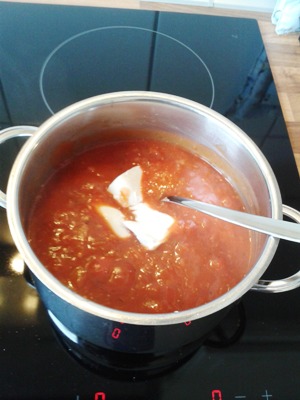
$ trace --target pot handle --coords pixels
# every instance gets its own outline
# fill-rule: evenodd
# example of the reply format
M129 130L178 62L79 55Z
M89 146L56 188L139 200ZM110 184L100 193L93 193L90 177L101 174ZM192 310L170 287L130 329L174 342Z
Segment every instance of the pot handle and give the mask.
M292 276L282 279L278 280L260 280L250 289L252 290L267 293L277 293L289 291L298 288L300 285L300 270ZM296 222L300 224L300 212L289 206L283 205L282 208L283 214L287 216Z
M0 145L6 141L13 138L22 137L29 137L33 135L33 134L37 129L37 127L31 126L15 126L17 127L12 127L4 129L5 130L0 131ZM6 194L2 191L0 189L0 205L4 208L6 208Z

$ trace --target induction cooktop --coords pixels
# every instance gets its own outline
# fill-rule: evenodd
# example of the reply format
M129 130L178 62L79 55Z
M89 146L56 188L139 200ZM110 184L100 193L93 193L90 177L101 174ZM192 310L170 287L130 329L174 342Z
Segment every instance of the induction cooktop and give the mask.
M274 171L285 203L300 209L299 179L272 76L257 23L253 20L225 17L102 8L6 3L0 5L0 38L1 54L0 77L0 124L2 128L18 125L39 125L53 114L73 102L98 94L122 90L151 90L179 95L199 102L225 115L243 129L263 151ZM300 398L300 300L299 290L278 294L268 294L249 291L199 349L185 362L162 374L150 376L131 373L124 376L115 370L97 368L78 358L67 340L57 333L28 276L27 270L13 243L8 230L5 210L0 209L0 399L41 399L97 400L124 399L193 399L214 400L249 399L282 400ZM275 257L264 278L279 279L293 274L298 270L299 245L281 241ZM22 144L17 140L1 146L1 189L5 190L7 177L15 156Z

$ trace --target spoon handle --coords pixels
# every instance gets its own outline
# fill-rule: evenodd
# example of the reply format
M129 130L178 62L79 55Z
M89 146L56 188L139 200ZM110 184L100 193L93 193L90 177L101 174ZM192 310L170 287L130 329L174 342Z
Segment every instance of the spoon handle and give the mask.
M209 215L240 226L263 233L267 234L274 237L300 243L300 225L290 222L279 220L238 211L198 201L176 196L168 196L162 200L191 208Z

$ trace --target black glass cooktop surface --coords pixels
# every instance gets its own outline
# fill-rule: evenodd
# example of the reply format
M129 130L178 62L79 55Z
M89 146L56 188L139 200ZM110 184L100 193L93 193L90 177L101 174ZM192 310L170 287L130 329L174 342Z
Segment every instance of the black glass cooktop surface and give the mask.
M299 179L267 58L257 24L254 20L173 13L9 3L1 2L0 7L0 34L1 57L0 74L0 128L18 125L39 125L54 113L73 102L98 94L122 90L150 90L171 93L195 100L225 115L246 131L267 157L276 175L285 204L300 208ZM300 291L296 290L279 294L248 292L200 349L182 365L162 375L142 378L134 374L125 377L113 372L97 370L77 359L68 345L58 337L35 290L28 281L26 270L9 234L5 210L0 209L0 399L59 399L82 400L141 399L184 399L219 400L246 399L283 400L300 398ZM269 279L280 279L298 271L299 245L281 241L273 261L265 276ZM0 173L1 189L5 190L6 180L14 158L22 143L14 141L0 147L1 167Z

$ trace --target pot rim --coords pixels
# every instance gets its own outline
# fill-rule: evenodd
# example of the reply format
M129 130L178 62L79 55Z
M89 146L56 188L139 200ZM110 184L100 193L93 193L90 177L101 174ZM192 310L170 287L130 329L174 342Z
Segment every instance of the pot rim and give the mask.
M240 140L248 148L263 174L270 198L271 210L271 218L282 219L282 205L280 192L276 178L267 160L255 143L237 126L219 113L199 103L177 96L164 93L143 91L127 91L125 92L117 92L91 97L68 106L51 117L40 126L32 137L24 144L17 157L12 168L7 189L7 213L10 230L17 248L34 276L40 281L51 291L68 303L90 314L114 321L138 325L165 325L182 323L207 316L224 308L235 302L247 292L259 279L267 268L277 248L279 240L272 237L268 237L260 258L243 279L228 292L210 302L188 310L161 314L149 314L120 311L95 303L82 297L69 289L61 283L45 268L32 251L22 228L18 207L18 195L21 177L26 163L30 156L31 150L37 146L41 138L52 128L74 115L102 104L112 104L122 102L150 101L167 103L188 109L202 115L209 115L232 130L236 139Z

